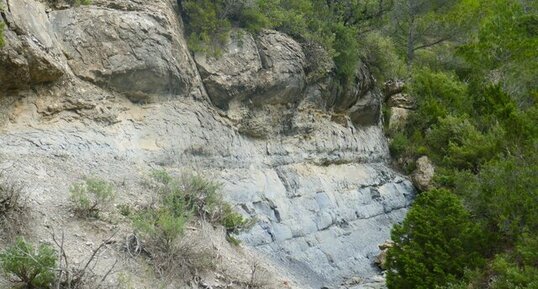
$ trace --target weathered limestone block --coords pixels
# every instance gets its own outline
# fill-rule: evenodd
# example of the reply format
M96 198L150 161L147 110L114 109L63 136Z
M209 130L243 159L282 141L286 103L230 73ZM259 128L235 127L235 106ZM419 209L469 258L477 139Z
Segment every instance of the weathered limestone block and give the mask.
M44 5L33 0L8 1L8 9L4 12L7 22L5 34L5 46L0 49L0 89L21 89L28 88L33 85L55 81L64 74L64 69L60 52L57 46L57 42L52 31L52 27L46 15Z
M404 128L408 118L411 111L411 110L403 108L395 107L391 107L390 109L389 130L392 131L396 131L400 130Z
M189 57L185 42L179 30L179 24L170 22L176 19L169 15L174 10L152 11L126 11L97 7L86 7L56 11L50 13L56 34L63 44L64 53L68 59L69 66L78 77L103 87L115 90L124 94L134 101L146 100L150 95L187 95L195 84L197 79L195 70Z
M413 183L419 190L424 191L430 189L435 171L433 164L427 156L421 156L416 162L416 169L412 176Z
M390 107L396 107L408 109L414 109L416 106L415 100L409 95L404 93L398 93L389 97L387 104Z
M399 93L402 93L404 89L405 85L405 83L401 80L388 80L384 85L384 94L386 98Z
M299 43L283 33L267 30L257 36L241 31L234 31L227 46L223 48L223 55L216 57L200 53L195 55L195 59L201 74L206 89L213 103L221 109L228 109L232 100L240 102L246 101L256 104L283 104L297 102L301 97L305 82L305 77L303 69L305 58Z

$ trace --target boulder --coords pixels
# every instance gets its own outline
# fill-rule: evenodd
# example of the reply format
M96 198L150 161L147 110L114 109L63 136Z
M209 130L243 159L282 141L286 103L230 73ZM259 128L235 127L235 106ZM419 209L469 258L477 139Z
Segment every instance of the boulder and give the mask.
M385 97L387 98L393 95L404 92L403 91L405 86L405 83L401 80L388 80L384 85L384 89L383 89Z
M217 57L199 52L194 56L208 94L214 104L221 109L228 109L231 101L245 102L257 105L272 104L283 104L297 102L302 96L302 91L305 85L305 74L303 68L305 64L305 57L302 51L300 44L287 35L276 31L266 30L257 36L238 30L232 33L230 41L223 49L222 55Z
M377 256L375 260L375 264L382 270L386 270L386 266L387 256L388 250L394 246L394 242L392 240L388 240L378 246L381 251Z
M430 159L426 156L421 156L416 162L416 169L412 175L412 180L415 186L421 191L425 191L431 188L431 184L433 179L435 169Z
M407 94L403 93L398 93L389 97L387 104L390 107L396 107L408 109L413 109L417 106L416 105L414 98Z
M390 109L390 113L389 124L388 126L390 131L396 131L400 130L404 128L407 120L411 111L411 110L404 108L395 107L391 107Z
M354 104L348 111L350 118L354 124L359 125L365 126L372 125L377 125L379 121L380 117L380 99L378 94L374 91L369 91Z
M149 11L124 11L92 6L86 6L73 9L62 10L51 12L50 15L57 37L62 41L64 53L73 72L79 77L105 88L109 88L124 94L133 101L143 101L152 95L187 95L197 79L195 70L189 58L189 54L184 40L177 24L172 22L176 16L169 15L163 12L169 10ZM153 5L170 5L170 3L162 2Z
M336 112L344 112L348 113L353 123L360 126L378 125L379 121L381 105L381 96L378 90L375 86L375 80L366 65L360 63L357 68L355 79L355 84L350 88L339 93L336 99L333 107Z
M56 49L56 41L52 32L52 27L47 17L44 5L33 0L8 1L8 8L5 13L5 18L7 23L5 34L5 45L0 51L0 89L4 90L9 89L23 89L28 88L33 85L52 82L60 78L64 73L64 68L62 64L60 51Z

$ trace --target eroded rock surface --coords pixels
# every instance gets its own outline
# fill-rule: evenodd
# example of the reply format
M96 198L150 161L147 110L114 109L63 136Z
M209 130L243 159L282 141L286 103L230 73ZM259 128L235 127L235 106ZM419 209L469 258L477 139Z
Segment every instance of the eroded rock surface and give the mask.
M364 77L347 100L334 101L329 78L309 78L304 52L298 43L278 32L266 31L257 36L244 34L241 43L232 41L220 60L196 56L201 78L187 50L180 23L173 9L175 1L95 0L93 5L54 11L34 21L47 29L28 29L26 34L17 34L13 29L31 21L26 18L13 21L7 32L7 45L1 53L9 52L22 39L50 39L50 49L28 46L30 53L42 53L52 66L42 68L51 73L62 72L58 76L29 83L33 86L30 91L13 79L2 78L2 86L13 86L11 91L2 95L11 101L2 106L3 116L0 120L0 169L6 174L27 182L33 206L43 222L36 225L35 234L48 235L43 224L58 223L57 214L69 214L67 208L69 184L86 175L96 175L114 182L123 193L122 202L136 202L147 195L141 181L154 168L164 168L173 172L196 171L222 183L224 197L242 213L259 220L251 230L240 235L245 244L272 258L302 288L334 287L351 278L382 286L374 261L379 252L377 246L389 237L392 225L402 220L415 192L410 181L390 169L387 143L379 124L379 97L366 70L361 70ZM133 104L151 97L158 99L150 104ZM30 0L20 0L36 6L44 14L44 7ZM8 12L10 19L16 19L15 12ZM75 230L83 230L74 223Z
M231 102L249 102L256 105L273 104L284 104L296 102L302 98L302 90L305 84L305 77L303 69L305 59L300 44L286 35L275 31L267 30L255 36L245 32L237 31L232 35L230 42L224 49L222 56L216 57L198 53L195 57L208 93L214 104L223 109L228 109Z
M5 90L29 88L33 85L51 82L59 79L65 72L65 64L57 43L52 33L52 26L45 12L45 6L42 4L33 0L22 0L5 3L10 13L4 13L7 27L4 35L6 44L0 51L0 90Z
M149 11L129 11L117 10L104 7L87 7L55 11L50 13L56 35L62 43L63 52L66 56L69 64L76 76L105 88L113 89L124 94L130 99L136 101L146 100L150 95L162 95L166 96L189 95L192 88L196 86L196 74L184 42L179 40L181 35L177 18L169 1L147 5ZM155 12L155 6L163 8Z
M421 156L416 162L416 170L413 172L412 179L416 187L421 191L425 191L431 188L432 183L434 175L435 169L430 159L426 156Z

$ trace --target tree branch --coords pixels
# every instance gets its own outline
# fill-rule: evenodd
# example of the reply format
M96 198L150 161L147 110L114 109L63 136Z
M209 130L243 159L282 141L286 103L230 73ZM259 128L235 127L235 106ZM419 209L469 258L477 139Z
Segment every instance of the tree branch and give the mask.
M421 49L430 47L439 44L448 40L448 38L443 38L436 40L436 41L424 44L413 48L413 52L414 51Z

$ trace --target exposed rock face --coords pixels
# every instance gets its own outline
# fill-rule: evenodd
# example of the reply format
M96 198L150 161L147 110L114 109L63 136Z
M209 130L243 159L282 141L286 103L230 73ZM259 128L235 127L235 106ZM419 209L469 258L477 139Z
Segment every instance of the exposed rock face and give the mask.
M62 43L63 52L66 56L69 64L76 76L105 88L109 88L123 93L132 100L137 101L146 100L149 96L157 94L163 96L188 95L193 87L192 79L196 79L196 74L184 43L178 41L181 35L178 22L170 3L163 2L146 5L149 11L121 11L99 7L89 7L82 9L69 9L50 12L56 35ZM164 8L156 11L154 6Z
M290 108L306 107L346 114L355 125L362 126L378 125L379 121L381 94L375 88L375 81L364 65L357 66L356 83L345 92L338 92L337 80L329 75L335 64L319 51L319 47L307 47L309 57L317 57L321 63L312 64L313 59L306 59L304 50L299 43L283 33L266 30L255 36L245 31L236 30L232 35L230 42L223 49L223 53L219 58L196 53L195 59L208 94L214 104L227 112L229 117L236 120L251 136L260 137L271 135L280 124L268 120L264 129L257 124L251 129L250 120L267 118L267 113L263 111L267 105L282 105L277 110L281 112ZM289 114L283 113L277 117L279 123L288 118ZM244 109L241 111L236 110L240 105ZM276 130L277 134L287 129Z
M413 182L418 189L422 191L425 191L431 188L431 183L433 179L434 173L434 167L430 159L426 156L421 156L416 162L416 169L412 176Z
M10 13L5 13L8 28L5 32L6 44L0 51L0 90L27 88L33 85L55 81L61 77L64 73L65 65L55 38L51 36L52 32L52 26L48 19L43 5L32 0L22 0L11 2L9 7Z
M231 102L250 102L256 105L273 104L284 104L296 102L302 98L302 90L305 84L305 77L303 69L305 58L300 45L289 37L281 33L273 31L265 31L255 37L248 33L237 31L232 35L230 43L224 49L223 55L218 58L197 53L195 59L197 63L207 91L214 104L223 109L228 109Z
M391 107L390 110L389 126L388 126L390 131L398 131L404 129L405 126L407 122L407 120L411 111L409 109L397 107Z
M309 78L304 52L298 43L278 32L266 31L255 37L245 33L240 44L236 37L225 50L221 59L195 56L201 78L187 50L180 23L173 9L175 1L95 0L94 5L53 11L46 17L42 6L33 0L20 0L39 10L26 16L49 28L29 30L25 36L15 36L13 29L31 20L13 20L7 32L7 46L0 53L9 52L20 39L50 39L50 49L29 46L27 55L42 53L42 59L49 59L51 67L42 68L56 76L46 80L47 85L35 85L45 81L37 79L28 90L14 79L2 78L2 86L16 89L1 96L18 100L3 106L7 116L0 119L0 167L6 174L28 181L31 202L46 222L55 223L55 214L69 214L63 204L67 203L69 184L82 176L92 174L114 181L129 201L138 200L145 192L140 180L154 168L164 168L176 172L195 170L221 182L225 199L234 204L239 211L258 220L252 230L239 235L245 244L267 254L297 281L300 288L332 287L354 277L373 282L372 289L383 285L373 277L379 273L373 261L379 252L377 245L388 238L392 224L402 220L415 192L411 182L388 168L388 148L379 121L379 94L372 85L373 80L364 68L359 69L362 79L348 97L335 103L329 78ZM132 100L144 100L155 95L156 101L150 104L133 104ZM7 14L14 18L15 1L10 1ZM36 234L47 234L42 224L37 224ZM202 99L210 99L217 108Z
M385 83L384 91L385 93L386 104L389 108L390 117L388 125L389 131L396 131L401 130L405 127L408 118L411 112L415 109L416 105L414 98L408 94L404 92L405 83L399 80L392 80Z
M381 96L380 92L375 87L375 80L364 65L360 65L357 69L356 76L356 83L352 88L345 92L337 98L334 106L336 111L342 112L347 110L352 120L356 125L376 125L379 123Z

